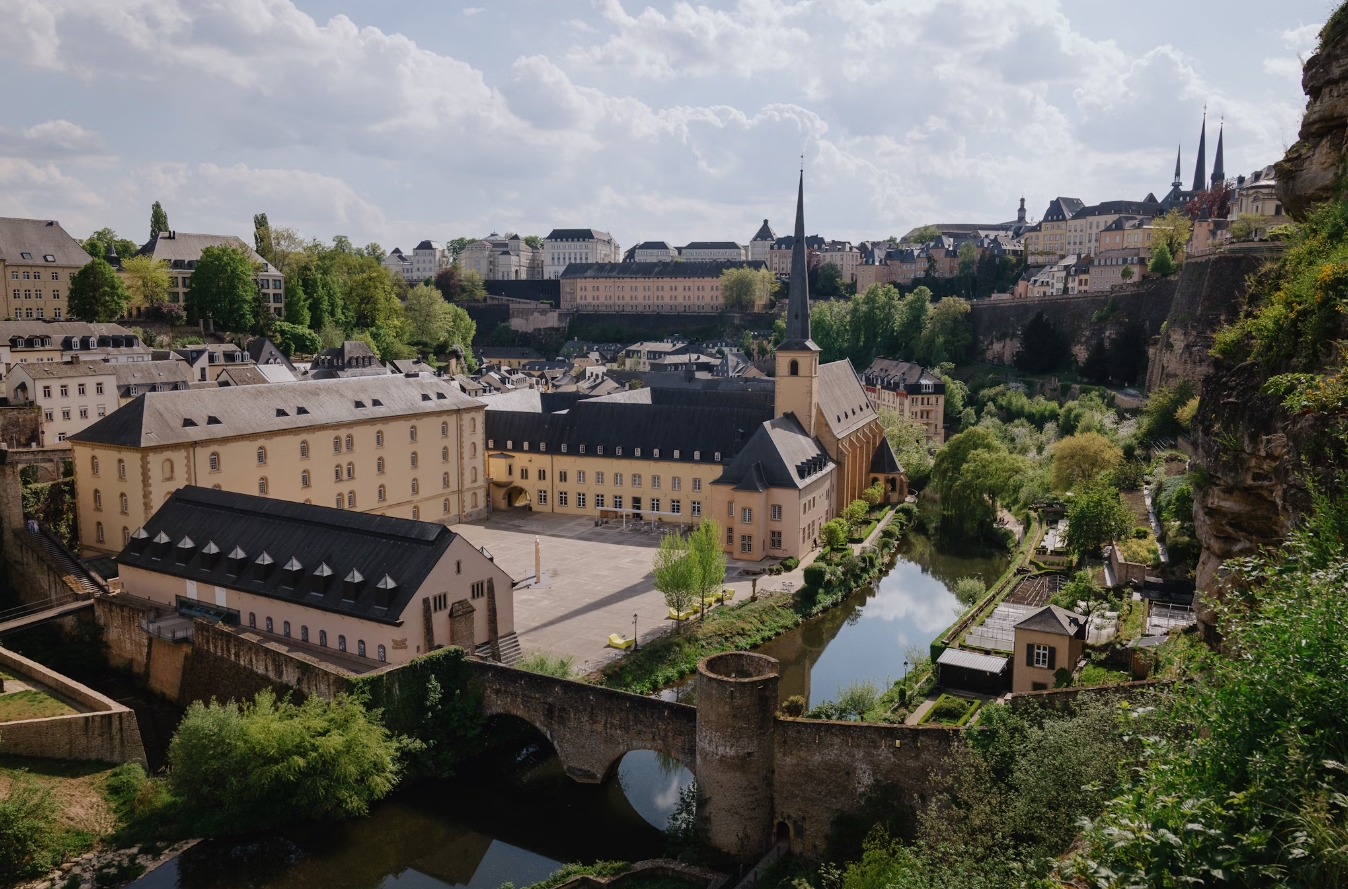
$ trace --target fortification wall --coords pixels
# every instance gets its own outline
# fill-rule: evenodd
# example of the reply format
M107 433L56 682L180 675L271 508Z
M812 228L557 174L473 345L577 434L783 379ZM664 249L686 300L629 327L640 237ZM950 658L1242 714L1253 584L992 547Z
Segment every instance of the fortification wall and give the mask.
M195 624L193 649L183 663L182 678L178 699L182 703L211 698L244 700L266 687L281 693L293 690L305 696L314 695L330 700L346 692L348 680L357 674L314 660L302 659L246 631L197 620Z
M135 715L131 710L83 685L17 653L0 648L0 665L13 674L31 678L87 711L71 715L11 722L0 724L0 752L11 755L83 760L95 760L115 763L136 762L146 766L146 757Z

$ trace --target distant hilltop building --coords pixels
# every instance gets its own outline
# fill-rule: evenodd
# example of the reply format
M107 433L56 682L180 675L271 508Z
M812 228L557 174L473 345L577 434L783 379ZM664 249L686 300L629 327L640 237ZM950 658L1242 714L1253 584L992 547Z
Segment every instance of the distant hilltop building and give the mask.
M403 253L400 248L396 248L384 259L383 266L398 274L409 283L417 283L434 277L438 271L449 264L449 253L444 246L434 240L423 240L414 249L410 256Z
M740 261L705 261L701 262L632 262L587 264L577 263L569 265L561 275L561 308L567 312L721 312L724 308L721 290L721 273L736 268L763 269L763 263ZM766 305L753 306L752 311L762 311Z
M540 280L544 278L544 251L529 244L519 234L511 233L501 236L494 232L485 238L471 243L461 251L456 261L460 268L476 272L489 281L512 280Z
M274 315L284 317L284 275L266 261L249 245L236 236L167 231L163 231L139 250L138 255L146 255L168 263L170 276L168 302L177 305L185 304L191 278L203 251L208 247L224 246L244 253L256 269L254 280ZM141 307L128 307L128 315L141 316Z
M555 229L543 240L544 264L544 277L548 279L559 279L569 264L585 264L618 263L623 259L617 242L609 233L587 228L583 229Z
M4 317L12 319L59 319L70 317L66 305L71 277L91 260L90 254L54 220L0 218L0 276L6 285L4 293Z

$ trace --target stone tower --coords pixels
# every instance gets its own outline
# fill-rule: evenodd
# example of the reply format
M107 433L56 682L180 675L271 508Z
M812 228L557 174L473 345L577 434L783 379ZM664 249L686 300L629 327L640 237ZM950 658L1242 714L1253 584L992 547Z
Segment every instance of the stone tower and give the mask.
M705 795L708 839L715 847L742 860L756 859L766 852L773 841L775 734L779 676L777 659L744 651L711 655L698 663L696 694L697 706L696 737L697 777L700 793Z
M785 338L775 351L775 413L778 417L791 412L809 435L814 436L817 411L819 355L821 350L810 338L810 312L808 288L808 265L803 217L803 170L799 185L792 253L792 262Z

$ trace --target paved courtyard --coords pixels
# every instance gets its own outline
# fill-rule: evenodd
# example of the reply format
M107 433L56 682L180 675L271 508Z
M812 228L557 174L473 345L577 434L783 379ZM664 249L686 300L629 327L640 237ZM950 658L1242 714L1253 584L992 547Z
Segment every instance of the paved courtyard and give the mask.
M672 627L662 595L654 587L650 571L660 534L623 530L615 523L596 528L593 518L512 511L495 513L486 521L455 525L452 529L477 546L485 546L499 565L518 582L534 574L534 537L541 542L542 570L549 586L542 588L522 588L515 591L515 628L525 655L541 650L555 656L571 655L578 670L587 671L622 654L606 645L610 632L630 637L635 613L639 639L645 642ZM771 564L729 561L726 586L736 589L736 600L750 595L751 579L738 576L741 568L756 570ZM760 589L780 588L784 577L760 577Z

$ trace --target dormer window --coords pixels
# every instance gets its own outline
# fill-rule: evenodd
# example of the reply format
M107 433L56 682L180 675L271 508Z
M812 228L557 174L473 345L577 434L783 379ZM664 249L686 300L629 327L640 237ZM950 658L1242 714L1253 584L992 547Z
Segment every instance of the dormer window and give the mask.
M622 447L618 445L615 449L615 455L618 456L622 456Z
M720 462L721 458L721 452L714 452L714 462Z
M596 455L603 455L604 449L602 445L596 446Z
M562 443L560 446L561 453L567 453L567 449L568 447L566 443Z
M509 450L513 449L513 440L507 440L505 448Z
M700 451L695 450L693 456L693 461L700 461Z
M586 454L586 444L579 444L579 454Z
M655 448L652 452L653 459L658 459L660 456L660 452L659 448ZM640 456L639 451L637 456Z

